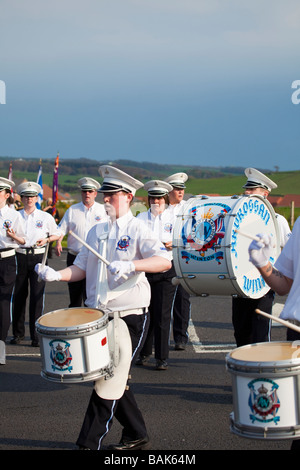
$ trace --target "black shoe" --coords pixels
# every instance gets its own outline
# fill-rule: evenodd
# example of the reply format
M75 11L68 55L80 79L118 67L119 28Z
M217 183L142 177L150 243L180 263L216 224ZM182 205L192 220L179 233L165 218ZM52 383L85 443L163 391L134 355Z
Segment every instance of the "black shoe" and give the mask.
M129 441L125 439L122 439L119 444L113 444L108 446L107 449L110 450L145 450L149 448L150 446L150 442L148 436L146 436L146 437L135 440Z
M178 350L185 350L186 348L186 344L184 343L176 343L175 346L175 348L173 349Z
M39 342L36 340L32 340L31 345L33 347L39 347Z
M168 366L167 362L164 360L157 360L156 363L156 370L167 370Z
M138 360L134 363L137 365L143 365L149 361L150 357L150 355L141 355L136 359Z
M10 340L10 344L19 344L24 338L24 336L15 336Z

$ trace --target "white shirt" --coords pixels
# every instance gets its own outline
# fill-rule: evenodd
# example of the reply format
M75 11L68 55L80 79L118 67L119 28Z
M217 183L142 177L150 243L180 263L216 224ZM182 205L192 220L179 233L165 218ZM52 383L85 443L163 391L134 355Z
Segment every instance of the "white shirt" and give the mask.
M31 214L27 214L25 210L23 209L19 212L23 220L24 227L26 235L26 243L21 247L30 247L35 246L37 241L44 238L47 238L52 235L60 235L60 231L59 231L54 218L48 213L43 211L36 208Z
M6 204L4 207L0 209L0 249L11 248L11 247L16 248L20 246L19 244L8 236L7 237L5 225L7 224L8 227L13 229L16 234L21 237L26 239L25 235L25 231L21 216L17 210L9 208Z
M281 215L276 213L276 218L278 223L280 235L280 245L281 249L284 247L288 240L291 234L291 231L288 223L285 217Z
M154 216L152 213L150 209L146 212L138 213L137 218L145 223L149 229L153 231L156 237L163 243L165 243L172 240L175 218L174 213L166 208L161 214ZM168 257L169 261L173 259L172 250L167 250Z
M293 280L293 283L280 317L286 320L295 320L300 321L300 218L298 218L295 223L293 228L292 233L277 260L275 266L282 274Z
M66 235L71 230L82 239L85 240L90 229L95 225L102 221L107 219L107 215L103 205L96 202L89 208L88 208L81 202L71 206L64 215L58 226L62 235ZM81 250L82 244L76 239L72 235L68 235L68 239L67 241L69 249L77 253Z
M164 246L147 227L145 224L132 215L131 210L124 216L119 218L113 223L109 222L109 236L107 242L107 248L106 259L110 262L117 260L130 261L147 258L154 256L159 256L167 258L166 250ZM107 308L113 311L120 311L148 307L150 302L150 287L145 275L146 274L142 272L137 283L123 294L107 303ZM84 246L75 259L74 264L86 272L86 282L87 296L86 305L90 307L95 307L96 290L98 267L98 258L93 254ZM101 233L102 227L94 226L89 232L86 240L88 245L99 253L99 242L97 234L97 230ZM113 280L114 276L107 270L108 285L111 290L125 280L121 280L117 283ZM103 223L103 231L108 223Z
M184 209L184 205L186 204L186 200L182 199L179 204L170 204L167 209L173 212L175 216L179 214L179 213L182 214Z

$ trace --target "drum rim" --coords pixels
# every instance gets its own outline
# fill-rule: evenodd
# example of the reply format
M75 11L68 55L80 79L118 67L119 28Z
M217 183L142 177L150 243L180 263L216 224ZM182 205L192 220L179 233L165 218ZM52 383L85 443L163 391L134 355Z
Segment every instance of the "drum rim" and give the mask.
M273 368L280 369L284 369L288 367L290 369L297 369L300 365L300 357L281 360L267 361L259 360L253 361L241 359L233 358L232 355L237 349L249 349L254 346L263 346L270 347L282 344L284 345L293 344L292 341L276 341L270 342L255 343L248 345L242 346L231 351L226 355L225 360L227 366L230 371L239 371L246 372L246 368L252 371L255 369L263 369L265 373L269 369Z
M37 332L48 336L60 334L60 335L64 333L67 335L74 333L75 334L86 332L98 331L102 327L106 326L109 320L108 313L96 308L84 307L75 307L71 308L58 309L50 312L48 312L37 319L35 324ZM73 309L80 310L84 310L88 309L97 311L102 313L101 317L95 320L89 322L83 323L77 325L63 326L47 326L40 323L40 320L46 316L51 315L58 312L64 312Z

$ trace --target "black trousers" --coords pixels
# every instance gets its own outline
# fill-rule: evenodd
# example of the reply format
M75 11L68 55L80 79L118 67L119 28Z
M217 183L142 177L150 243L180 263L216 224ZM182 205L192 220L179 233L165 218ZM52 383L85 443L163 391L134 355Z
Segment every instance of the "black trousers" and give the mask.
M0 259L0 341L5 342L11 322L12 306L13 295L16 277L16 259L15 255L10 257Z
M13 312L13 335L21 337L25 336L25 325L26 303L30 287L29 310L29 324L30 336L32 341L38 341L38 336L35 327L36 320L44 313L44 303L45 281L38 282L38 276L34 270L36 264L42 262L43 254L30 254L32 253L23 254L17 253L17 266L18 266L16 279Z
M176 276L173 266L171 269L163 273L148 274L146 275L151 287L151 299L149 308L150 320L148 334L145 342L140 354L148 356L152 354L152 348L154 343L155 357L158 360L166 360L169 356L169 342L172 306L176 287L172 283L172 278Z
M138 407L130 384L129 389L125 390L123 396L118 400L108 400L100 398L94 390L93 390L80 433L77 441L77 445L86 447L95 450L101 449L103 441L113 422L114 417L118 420L123 427L122 438L126 438L129 440L133 440L146 437L147 433L146 426L141 412ZM148 313L140 315L129 315L122 318L126 323L128 327L132 343L132 363L138 353L147 333L148 323Z
M79 307L83 306L86 299L86 280L84 279L80 281L72 282L68 283L69 296L70 300L69 308L75 307ZM67 255L67 266L72 266L76 257L76 256L68 252Z
M180 285L178 285L175 292L175 297L173 301L173 335L175 343L182 343L186 344L188 341L188 328L190 316L190 294Z
M232 321L234 329L234 334L236 341L238 347L248 344L270 341L271 327L271 320L256 313L255 314L255 309L259 309L267 313L271 314L275 294L271 289L267 294L259 299L253 299L236 297L232 299Z

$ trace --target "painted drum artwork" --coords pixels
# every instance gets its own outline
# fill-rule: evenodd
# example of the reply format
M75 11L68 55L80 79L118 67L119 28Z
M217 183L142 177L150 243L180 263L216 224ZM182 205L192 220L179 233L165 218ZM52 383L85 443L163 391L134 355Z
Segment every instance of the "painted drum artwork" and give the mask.
M248 250L250 239L242 235L242 231L249 236L254 236L259 233L268 233L274 241L274 257L269 261L274 262L279 253L279 231L275 213L270 203L259 195L245 196L219 197L197 196L188 200L184 207L184 213L178 214L175 224L173 235L173 258L178 282L192 295L204 296L209 295L237 295L249 298L260 298L268 292L269 288L249 259Z
M108 315L97 309L80 307L78 308L72 308L62 309L47 313L39 318L36 323L36 329L40 339L40 345L42 361L42 369L41 373L42 377L50 381L59 382L76 383L80 382L93 381L99 377L112 375L113 368L109 350L107 330L108 326Z
M279 342L261 343L251 344L237 348L226 356L226 367L232 377L233 411L230 416L231 431L242 437L257 439L293 439L300 438L300 409L299 405L300 379L300 341L291 342Z

